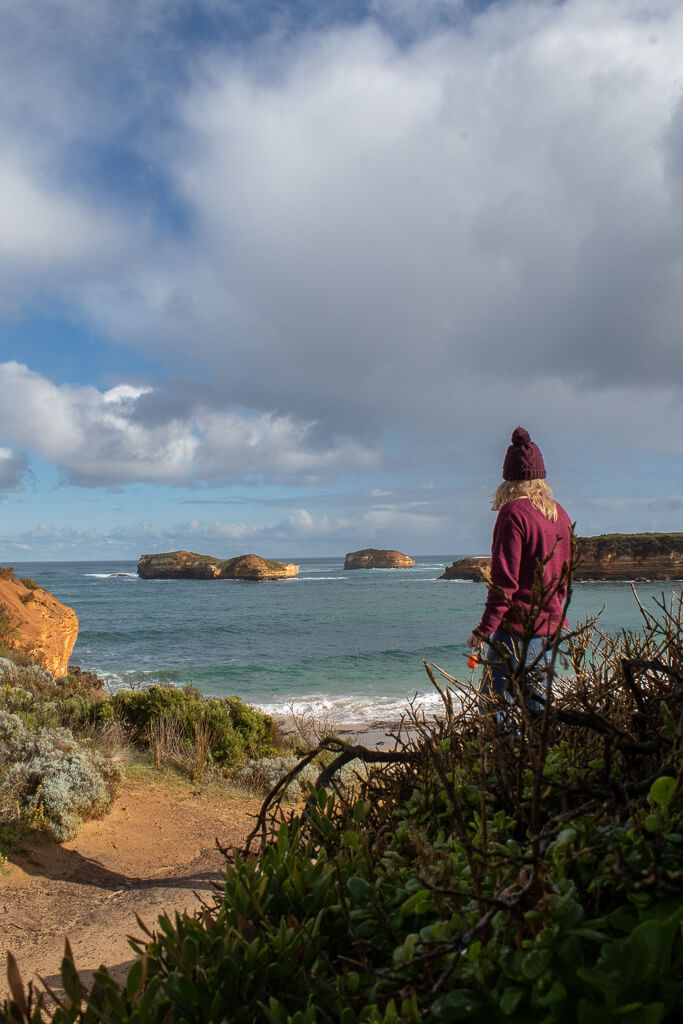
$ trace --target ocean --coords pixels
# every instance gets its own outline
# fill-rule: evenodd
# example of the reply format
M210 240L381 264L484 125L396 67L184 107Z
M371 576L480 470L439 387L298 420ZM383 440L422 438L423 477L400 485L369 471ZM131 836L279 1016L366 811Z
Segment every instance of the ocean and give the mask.
M423 658L459 678L468 679L466 638L479 620L486 592L485 584L437 579L457 555L417 557L413 569L343 570L343 558L287 559L301 565L298 578L258 583L234 581L141 580L133 561L15 563L16 576L30 576L77 612L81 629L70 662L100 674L112 689L164 681L178 685L193 684L206 695L234 695L272 714L313 715L330 723L368 724L396 719L414 697L428 710L440 704L423 667ZM601 611L600 626L607 633L640 626L640 615L629 583L576 583L569 615L574 623ZM680 590L680 583L638 584L639 599L654 612L654 599Z

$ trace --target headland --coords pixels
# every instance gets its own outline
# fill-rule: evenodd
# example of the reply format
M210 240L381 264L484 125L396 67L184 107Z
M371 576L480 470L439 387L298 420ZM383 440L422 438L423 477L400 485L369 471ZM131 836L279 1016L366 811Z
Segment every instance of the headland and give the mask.
M573 577L575 581L662 581L683 579L683 533L645 533L641 534L605 534L592 537L576 537L578 562ZM468 557L456 561L446 568L440 579L466 580L487 582L490 570L490 558Z

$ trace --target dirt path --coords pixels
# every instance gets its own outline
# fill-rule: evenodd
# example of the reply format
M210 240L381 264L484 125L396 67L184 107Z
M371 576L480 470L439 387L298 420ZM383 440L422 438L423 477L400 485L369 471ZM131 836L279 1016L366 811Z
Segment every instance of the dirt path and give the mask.
M0 996L6 995L6 950L13 952L25 982L40 973L51 986L59 988L59 967L67 934L78 969L88 985L92 972L104 963L119 978L123 977L134 955L125 937L140 934L135 912L148 927L154 926L160 913L195 909L199 905L195 892L210 900L213 881L219 879L223 860L215 844L216 837L225 847L240 846L252 827L261 802L257 799L213 791L209 794L182 785L146 779L123 781L111 813L102 821L88 822L77 839L59 846L43 836L32 837L0 874Z

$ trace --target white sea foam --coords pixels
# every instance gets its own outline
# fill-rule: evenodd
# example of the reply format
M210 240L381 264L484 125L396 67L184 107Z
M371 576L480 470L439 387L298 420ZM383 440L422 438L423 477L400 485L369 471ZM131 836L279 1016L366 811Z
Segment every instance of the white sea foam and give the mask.
M299 697L294 700L263 703L254 703L255 707L262 712L278 719L326 722L333 726L357 726L365 728L382 725L397 723L409 709L410 704L428 717L439 714L444 706L438 694L428 692L417 696L414 700L389 698L369 700L366 696L346 696L342 698L334 698L315 695L308 697Z
M341 576L318 576L314 577L293 577L290 582L308 582L331 581L347 580L347 577Z
M137 573L121 572L112 572L110 573L86 573L82 575L87 577L100 578L104 579L109 578L123 577L127 578L138 579L139 577Z

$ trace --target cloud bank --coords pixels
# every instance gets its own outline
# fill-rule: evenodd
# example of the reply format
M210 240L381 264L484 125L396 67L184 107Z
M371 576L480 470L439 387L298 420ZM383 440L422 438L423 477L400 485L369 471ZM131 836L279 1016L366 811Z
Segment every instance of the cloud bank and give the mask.
M0 364L0 388L5 396L0 411L1 434L57 465L71 483L84 487L111 486L143 481L179 485L211 481L227 483L258 474L273 480L283 478L311 483L336 474L340 468L370 468L377 457L373 452L340 438L335 447L319 447L312 438L313 424L297 423L287 417L216 411L197 401L179 411L151 388L120 385L103 392L93 387L57 386L19 363ZM21 459L15 456L11 466L21 468Z
M432 475L494 484L510 430L527 424L571 498L639 493L625 478L657 474L655 497L670 497L680 483L683 291L679 285L683 255L683 8L671 0L644 7L635 0L568 0L561 4L374 1L363 5L259 5L127 0L84 6L74 0L46 0L21 6L0 0L0 320L22 319L54 303L75 323L157 371L76 385L6 352L0 378L8 400L0 415L3 443L53 463L69 483L88 488L131 484L228 485L252 475L302 487L355 474ZM27 463L3 462L6 493L20 486Z

